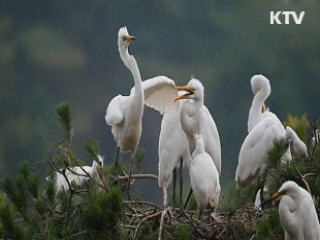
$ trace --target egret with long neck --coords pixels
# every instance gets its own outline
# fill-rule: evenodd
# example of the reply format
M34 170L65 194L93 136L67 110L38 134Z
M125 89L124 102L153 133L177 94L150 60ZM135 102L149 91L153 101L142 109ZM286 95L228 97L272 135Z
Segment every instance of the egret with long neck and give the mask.
M136 38L130 35L125 27L119 29L118 38L118 47L121 59L125 65L130 71L134 80L134 89L129 96L125 96L119 95L113 98L107 107L105 119L108 125L112 126L112 132L118 147L116 159L116 167L118 163L119 152L131 152L131 157L128 181L128 189L129 187L134 157L140 140L142 129L142 121L144 106L144 93L142 88L140 72L134 56L129 54L128 49L129 46ZM129 196L129 190L128 192L128 198Z

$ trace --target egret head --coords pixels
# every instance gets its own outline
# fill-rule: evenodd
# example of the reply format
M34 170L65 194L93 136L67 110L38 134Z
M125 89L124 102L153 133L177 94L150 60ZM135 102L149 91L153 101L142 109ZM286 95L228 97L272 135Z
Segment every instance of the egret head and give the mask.
M263 95L269 96L271 92L271 88L269 80L264 76L260 74L258 75L254 75L251 79L251 86L253 94L256 95L259 91L263 91L264 92Z
M137 39L133 36L129 35L129 34L126 27L123 27L119 29L118 36L118 42L119 48L129 48L127 47L131 44L130 43Z
M179 91L185 91L186 93L179 97L174 100L190 99L193 99L198 100L196 99L202 100L204 96L204 88L202 84L199 80L195 79L191 79L188 84L187 86L177 87L175 88Z
M287 195L291 196L291 197L295 196L300 187L299 188L298 184L293 181L286 181L275 194L271 197L272 201L276 201L281 199L282 196Z
M103 165L104 159L101 155L97 155L97 157L93 162L92 168L96 171L98 175L101 180L103 179Z

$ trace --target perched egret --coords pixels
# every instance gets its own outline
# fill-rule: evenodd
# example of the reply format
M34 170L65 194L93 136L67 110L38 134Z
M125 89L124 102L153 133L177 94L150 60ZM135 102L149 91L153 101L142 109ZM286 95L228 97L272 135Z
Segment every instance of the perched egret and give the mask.
M270 81L262 75L254 75L251 80L251 85L254 95L251 107L249 112L248 127L249 132L244 141L240 149L237 169L235 179L239 187L245 187L252 183L257 177L265 173L268 153L274 146L274 142L286 139L286 132L281 122L276 115L268 110L263 112L261 110L263 107L265 101L271 93ZM291 153L287 150L281 159L291 160Z
M291 143L291 150L293 154L296 158L304 158L308 157L308 150L306 144L300 139L296 133L291 127L287 126L286 129L286 138L289 143L290 145Z
M219 174L217 168L209 154L205 152L205 148L203 140L201 135L195 136L196 147L192 155L192 159L190 167L190 174L191 186L193 190L195 198L200 209L200 212L205 209L210 208L215 210L218 205L220 193L221 189L219 179Z
M173 179L175 188L176 169L180 166L180 201L182 201L182 171L181 173L182 162L185 166L189 167L191 160L191 154L190 156L188 141L184 132L182 129L180 121L180 111L181 105L179 102L175 102L174 99L178 97L178 91L177 93L175 82L167 77L163 76L158 76L141 82L144 91L145 101L146 105L160 112L163 116L161 124L161 128L159 138L159 146L158 150L159 162L159 176L158 180L159 186L163 188L163 202L164 206L168 206L167 190ZM173 190L173 205L175 202L175 189ZM131 92L135 91L134 87Z
M118 150L116 160L116 168L117 166L119 152L131 152L131 158L128 183L128 189L130 184L130 180L133 164L133 160L135 156L136 150L140 140L142 128L142 121L144 106L144 94L141 83L141 77L137 63L134 57L128 53L128 48L130 44L136 38L129 35L126 27L124 27L119 29L118 38L118 46L121 58L126 67L130 70L133 76L135 89L129 96L118 95L112 99L107 108L105 117L106 123L112 127L112 133L117 144Z
M302 188L292 181L287 181L280 187L279 191L272 196L273 201L280 199L279 210L280 219L285 232L285 240L295 240L293 239L302 240L319 240L320 238L319 222L314 203L311 196L309 192Z
M219 134L215 122L212 117L209 111L204 104L204 88L202 84L199 80L195 79L191 79L187 86L177 87L178 91L185 91L186 93L180 97L176 98L176 101L184 100L181 108L180 113L181 125L188 138L189 144L189 148L191 153L193 152L196 146L194 135L200 134L203 139L205 150L209 155L215 164L220 176L221 172L221 147ZM191 196L193 189L191 188L183 208L187 208L186 207Z
M219 134L215 123L208 110L204 105L203 101L204 89L199 80L193 79L189 82L188 86L182 87L176 87L174 81L164 76L159 76L142 82L145 95L145 104L150 107L164 114L162 121L159 142L159 185L164 188L164 199L166 199L166 189L171 182L173 169L179 164L179 160L183 159L184 165L189 166L191 159L191 154L195 146L193 137L190 131L188 137L185 133L185 131L182 127L182 111L189 113L185 108L192 109L192 103L195 103L193 107L194 109L193 115L187 117L191 121L199 121L199 129L195 129L195 133L200 133L204 137L205 148L215 163L219 172L221 171L221 148ZM185 95L179 96L177 91L184 91ZM185 101L173 101L174 99L179 100L185 99ZM183 122L188 123L188 119ZM190 149L189 145L194 147Z
M208 109L204 104L204 88L202 84L199 80L195 79L191 79L187 86L177 87L178 91L186 91L187 93L175 99L178 100L184 100L181 107L180 113L181 125L188 138L191 154L195 148L195 142L194 135L199 134L202 136L206 152L210 155L214 162L220 176L221 172L221 148L220 139L217 127Z
M56 191L58 192L63 190L68 191L69 187L68 183L69 181L69 184L74 184L78 186L80 186L91 179L91 178L98 182L102 184L103 182L103 159L104 158L99 155L98 154L97 159L98 160L93 160L92 166L85 166L81 167L77 166L73 167L68 167L65 169L65 173L66 177L61 173L60 172L56 172ZM64 169L60 169L61 172ZM67 183L66 176L68 180Z

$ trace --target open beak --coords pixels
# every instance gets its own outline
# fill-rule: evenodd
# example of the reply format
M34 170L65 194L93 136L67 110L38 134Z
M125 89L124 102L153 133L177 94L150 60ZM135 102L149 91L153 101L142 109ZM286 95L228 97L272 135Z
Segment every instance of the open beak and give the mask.
M189 97L195 94L195 89L193 87L187 86L178 86L180 87L176 87L177 91L185 91L186 93L184 95L180 96L174 100L176 101L191 98Z
M129 44L136 40L136 37L134 36L129 36L131 35L125 37L125 42L126 40Z

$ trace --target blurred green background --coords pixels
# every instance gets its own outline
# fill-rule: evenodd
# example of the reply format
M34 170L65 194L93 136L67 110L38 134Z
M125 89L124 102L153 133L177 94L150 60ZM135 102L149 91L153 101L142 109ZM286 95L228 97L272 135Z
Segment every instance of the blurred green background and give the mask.
M308 114L311 119L319 115L320 63L320 2L315 0L223 1L194 1L172 0L154 1L147 0L131 1L92 0L88 1L62 0L30 1L2 0L0 6L0 176L16 174L19 161L28 161L34 171L44 176L48 173L49 167L47 163L49 153L54 151L61 137L54 107L61 102L67 102L71 107L75 132L74 145L87 163L92 162L83 147L88 138L95 137L102 143L106 164L113 163L116 148L110 129L104 122L105 110L110 100L117 94L127 95L133 85L132 76L120 59L117 47L117 32L120 27L127 26L130 34L137 36L137 40L130 48L130 53L136 57L143 80L158 75L165 75L176 80L178 84L186 84L192 75L201 80L205 87L205 102L214 117L220 133L222 148L222 187L233 181L239 149L247 131L247 117L252 98L250 83L251 76L258 73L264 74L271 80L272 94L266 104L284 121L289 113L296 115ZM144 163L144 172L157 174L158 157L157 152L161 115L147 108L145 112L141 145L146 151L146 159ZM302 25L269 25L269 12L278 10L306 11ZM162 192L156 187L148 187L156 196Z

